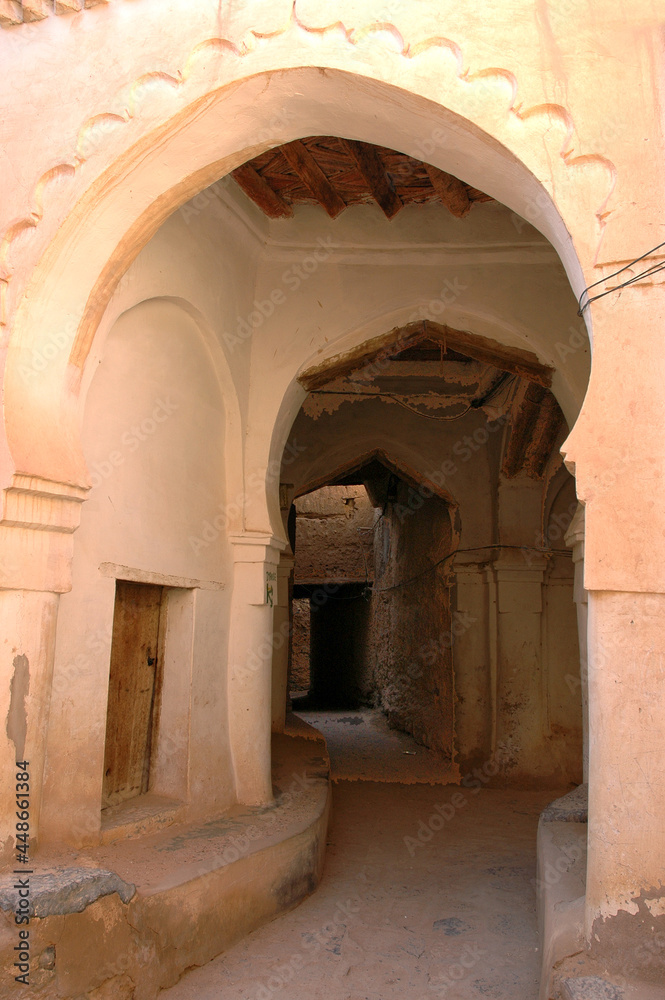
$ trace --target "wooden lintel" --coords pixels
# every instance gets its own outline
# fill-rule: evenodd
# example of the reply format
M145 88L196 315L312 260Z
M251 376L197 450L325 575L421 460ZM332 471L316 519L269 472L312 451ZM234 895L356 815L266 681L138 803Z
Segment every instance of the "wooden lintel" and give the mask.
M372 195L388 219L392 219L404 205L395 190L387 174L383 163L376 147L370 144L354 140L342 140L357 165L360 172L368 186Z
M288 218L293 216L293 208L282 199L267 182L248 162L232 171L232 175L241 188L256 205L267 215L271 218Z
M309 392L323 386L334 379L346 376L358 369L377 365L379 374L383 361L423 340L436 340L444 345L444 353L448 349L499 369L517 375L544 388L550 388L552 381L553 369L540 363L535 354L518 348L508 347L481 336L443 326L429 321L420 321L393 330L346 352L336 355L302 372L298 377L300 384Z
M295 140L280 147L285 159L314 198L316 198L331 218L335 218L346 207L346 203L332 185L311 153L300 140Z
M544 473L547 462L551 454L564 421L563 414L555 398L551 393L547 393L542 402L536 424L531 437L531 441L526 451L524 459L524 468L528 475L536 479L541 479Z
M471 205L466 186L457 178L429 164L424 164L433 188L442 202L456 218L462 218L470 211Z

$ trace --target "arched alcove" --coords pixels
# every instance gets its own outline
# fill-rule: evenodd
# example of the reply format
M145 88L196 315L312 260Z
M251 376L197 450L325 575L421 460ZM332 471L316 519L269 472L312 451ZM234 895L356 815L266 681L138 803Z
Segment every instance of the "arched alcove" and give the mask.
M350 135L386 144L418 156L421 133L440 128L442 138L427 157L435 166L452 170L524 216L537 197L540 209L536 222L551 239L578 290L584 284L565 224L539 178L495 137L418 94L347 73L294 69L271 76L268 89L260 76L213 94L203 113L192 107L181 114L177 132L164 123L147 148L132 148L109 170L124 177L122 184L98 183L83 196L74 215L63 223L48 253L33 274L31 297L22 302L16 316L5 375L5 413L8 442L15 470L61 481L85 482L75 428L81 375L102 315L120 277L161 223L182 202L259 150L250 145L257 126L287 101L290 116L261 148L312 132ZM63 342L52 361L26 383L20 369L56 335ZM159 170L153 170L152 158L159 157Z

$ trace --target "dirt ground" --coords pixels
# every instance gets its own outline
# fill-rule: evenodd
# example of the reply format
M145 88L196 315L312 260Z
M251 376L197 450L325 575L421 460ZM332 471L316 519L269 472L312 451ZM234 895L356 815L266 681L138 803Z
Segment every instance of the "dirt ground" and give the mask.
M330 721L316 720L329 739L335 781L332 819L324 877L318 890L295 909L264 926L203 968L188 972L177 985L163 993L164 1000L364 1000L425 1000L448 997L452 1000L536 1000L539 969L534 889L536 830L540 810L554 797L551 791L521 792L445 784L430 784L431 777L410 778L405 769L421 766L405 749L404 736L387 730L381 735L384 752L377 763L376 737L368 720L355 723L340 721L355 715L347 712ZM389 758L400 764L391 783L385 775ZM344 778L364 759L363 769L350 781ZM374 765L381 780L366 780ZM342 734L336 745L329 733Z
M409 734L389 728L385 715L378 709L359 710L321 711L306 711L290 716L286 731L304 736L304 728L298 725L299 718L318 730L325 738L330 759L333 781L351 780L393 782L402 784L423 783L444 784L457 781L459 770L440 754L421 745Z

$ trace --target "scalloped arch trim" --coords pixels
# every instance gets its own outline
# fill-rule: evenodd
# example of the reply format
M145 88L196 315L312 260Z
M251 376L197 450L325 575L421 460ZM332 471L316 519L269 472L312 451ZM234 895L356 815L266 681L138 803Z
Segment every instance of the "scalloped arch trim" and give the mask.
M110 111L90 117L80 127L71 159L46 170L35 186L31 206L24 216L11 222L0 236L0 326L6 323L5 309L6 293L12 273L11 255L14 243L28 232L36 229L44 217L46 188L54 181L75 177L89 157L104 141L108 134L138 118L141 94L156 84L176 89L185 85L192 74L198 57L212 49L217 50L222 58L227 54L240 59L246 58L261 44L265 44L295 29L319 36L337 32L349 46L356 46L376 35L391 37L398 55L409 61L416 60L435 49L453 59L457 78L469 86L492 78L508 85L511 97L508 113L521 122L542 118L544 133L551 129L553 122L560 123L563 134L559 155L566 168L601 167L607 176L607 188L595 212L601 231L606 223L608 202L615 188L617 177L616 166L607 158L599 154L575 155L571 143L574 132L574 123L570 112L562 105L547 103L524 109L518 102L518 79L512 71L501 67L489 67L473 72L464 68L462 48L451 39L438 35L411 46L393 23L375 20L357 28L347 28L340 20L322 27L309 26L299 18L294 0L288 21L279 29L265 33L252 28L239 44L227 37L212 37L194 46L181 69L172 72L152 71L141 74L130 87L125 114ZM127 90L126 84L112 98L117 102Z

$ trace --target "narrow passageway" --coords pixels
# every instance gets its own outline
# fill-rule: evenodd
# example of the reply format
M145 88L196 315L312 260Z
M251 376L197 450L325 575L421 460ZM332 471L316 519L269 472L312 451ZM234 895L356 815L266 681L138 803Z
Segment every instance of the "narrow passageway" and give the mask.
M536 1000L539 966L534 888L536 831L539 813L553 795L552 790L520 791L489 788L482 770L464 786L429 782L423 773L417 781L335 780L332 819L323 878L318 889L295 909L264 926L206 966L187 973L177 985L161 994L167 1000L267 1000L272 997L312 1000L423 1000L445 996L459 1000ZM349 762L381 744L384 759L414 761L402 734L373 725L371 713L320 713L317 724L332 740L332 758L343 773ZM353 730L353 738L340 739L340 729ZM356 724L339 720L358 718L369 717Z
M335 710L300 710L295 702L294 713L288 717L286 731L295 735L307 735L307 727L311 726L324 736L331 764L331 773L334 781L374 781L404 784L423 783L447 784L458 779L458 769L442 753L423 746L409 734L390 727L384 713L378 708Z

